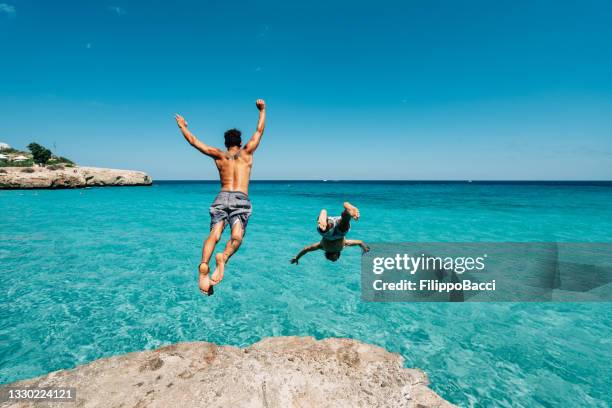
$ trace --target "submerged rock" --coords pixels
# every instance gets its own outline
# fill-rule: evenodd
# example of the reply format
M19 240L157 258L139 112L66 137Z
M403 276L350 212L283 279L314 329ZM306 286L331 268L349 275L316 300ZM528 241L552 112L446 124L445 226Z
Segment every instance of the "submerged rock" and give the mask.
M47 167L0 167L0 189L49 189L72 188L82 188L90 186L143 186L152 184L152 179L145 172L89 167L76 167L51 166Z
M8 385L23 387L76 387L76 407L162 407L166 408L227 407L407 407L421 408L453 406L429 389L427 376L420 370L403 368L402 357L381 348L349 339L327 339L318 341L311 337L271 337L244 349L203 342L179 343L151 351L139 352L98 360L71 370L56 371L45 376ZM73 405L60 402L58 406ZM28 407L29 402L17 406Z

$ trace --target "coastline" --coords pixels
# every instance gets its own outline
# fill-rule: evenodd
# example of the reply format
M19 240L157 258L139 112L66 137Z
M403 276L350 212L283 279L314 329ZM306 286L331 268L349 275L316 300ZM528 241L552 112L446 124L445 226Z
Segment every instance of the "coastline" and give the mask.
M176 343L154 350L137 352L96 360L69 370L56 371L40 377L3 385L0 389L32 387L75 387L77 405L87 407L128 406L167 407L241 406L256 407L343 406L358 406L444 408L453 406L430 389L427 375L421 369L403 368L403 358L382 348L350 339L336 338L316 340L312 337L268 337L246 348L223 346L205 342ZM0 407L15 405L19 403L3 402Z
M154 182L148 174L138 171L78 166L70 167L58 166L56 167L0 167L0 189L12 190L17 189L71 189L97 186L101 187L112 186L149 186Z

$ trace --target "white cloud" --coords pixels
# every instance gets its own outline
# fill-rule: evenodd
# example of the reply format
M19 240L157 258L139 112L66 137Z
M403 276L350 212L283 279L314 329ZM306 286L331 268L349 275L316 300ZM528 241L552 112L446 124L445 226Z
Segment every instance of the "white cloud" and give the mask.
M258 33L258 37L265 37L266 35L269 30L269 26L267 25L265 25L262 30Z
M117 6L109 6L109 8L108 9L113 12L120 16L126 14L126 10L121 7Z
M10 17L15 17L16 15L16 10L14 6L4 3L0 3L0 13L5 13Z

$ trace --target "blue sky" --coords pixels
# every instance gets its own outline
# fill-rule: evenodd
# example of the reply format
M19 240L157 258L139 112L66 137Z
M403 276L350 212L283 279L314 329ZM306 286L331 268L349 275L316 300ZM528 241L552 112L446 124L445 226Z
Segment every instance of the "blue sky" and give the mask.
M211 144L222 146L222 131L235 126L248 135L255 129L257 115L254 100L261 97L268 102L268 127L257 155L252 177L264 179L612 179L612 4L608 1L467 1L335 2L109 1L64 1L0 0L0 140L20 148L33 140L51 147L81 164L145 170L158 179L216 179L215 165L190 147L179 134L172 117L175 112L183 114L198 137Z

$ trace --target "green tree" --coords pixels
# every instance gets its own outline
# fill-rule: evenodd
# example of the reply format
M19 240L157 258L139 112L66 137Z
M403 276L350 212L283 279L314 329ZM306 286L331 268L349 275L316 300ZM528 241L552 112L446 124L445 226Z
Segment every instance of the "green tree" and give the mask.
M40 164L44 165L48 162L52 155L52 152L48 149L36 143L32 142L27 146L32 154L34 162Z

